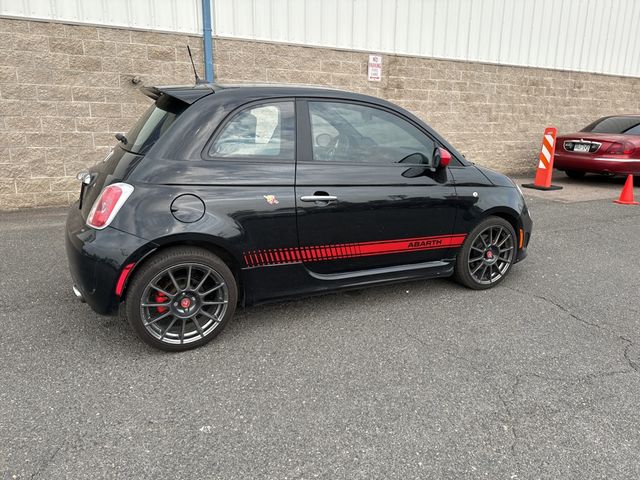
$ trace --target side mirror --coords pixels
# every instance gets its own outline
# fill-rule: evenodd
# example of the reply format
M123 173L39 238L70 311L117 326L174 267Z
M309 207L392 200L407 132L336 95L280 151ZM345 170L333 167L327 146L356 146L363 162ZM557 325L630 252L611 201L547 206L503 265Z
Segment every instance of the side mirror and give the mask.
M440 147L436 147L434 151L433 158L433 169L446 168L450 164L452 156L450 152L444 148Z
M440 162L440 166L443 167L447 167L450 163L452 158L451 153L447 150L441 147L439 147L440 155L441 159Z

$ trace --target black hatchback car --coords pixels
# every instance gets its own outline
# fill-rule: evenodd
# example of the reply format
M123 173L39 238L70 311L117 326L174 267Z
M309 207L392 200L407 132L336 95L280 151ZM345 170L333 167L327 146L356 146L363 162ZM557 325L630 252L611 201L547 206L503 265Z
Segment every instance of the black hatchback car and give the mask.
M207 85L144 88L155 102L127 135L117 134L118 144L102 162L77 176L81 182L80 200L70 208L66 230L67 252L76 295L101 314L115 314L120 307L141 339L154 347L176 351L199 346L214 338L231 318L238 303L248 305L283 298L420 278L455 276L463 285L478 290L500 284L513 264L525 257L532 224L522 193L508 177L471 164L430 127L409 112L377 98L335 90L286 86L229 86Z

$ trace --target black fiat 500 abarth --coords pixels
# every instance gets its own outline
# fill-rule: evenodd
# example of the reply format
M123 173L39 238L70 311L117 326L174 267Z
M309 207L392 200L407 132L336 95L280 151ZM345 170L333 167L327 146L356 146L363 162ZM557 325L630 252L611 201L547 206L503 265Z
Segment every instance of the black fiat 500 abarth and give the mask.
M217 335L233 315L237 304L249 305L277 299L405 280L455 275L460 283L476 290L500 284L514 264L525 257L532 225L521 191L507 177L469 163L450 144L416 116L388 102L359 94L308 87L276 86L226 86L208 85L144 88L154 102L128 134L117 134L118 144L102 162L77 176L81 183L80 201L71 207L67 220L66 243L75 294L100 314L112 314L121 309L142 341L165 350L181 350L202 345Z

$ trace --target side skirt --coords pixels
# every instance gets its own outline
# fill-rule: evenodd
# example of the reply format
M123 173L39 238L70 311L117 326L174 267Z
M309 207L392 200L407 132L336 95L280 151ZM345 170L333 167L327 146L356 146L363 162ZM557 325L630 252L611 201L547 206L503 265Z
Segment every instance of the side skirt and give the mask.
M452 276L456 259L448 259L443 261L428 262L338 274L320 274L309 271L303 263L297 263L249 268L242 269L242 273L245 296L245 305L252 305L305 296L309 296L342 290L363 288L369 286L397 283L418 279L438 278Z
M405 265L358 271L345 273L331 274L321 274L313 272L307 269L308 273L314 278L325 281L346 281L350 279L400 274L404 274L416 270L424 270L429 269L445 268L451 264L445 261L433 261L415 264Z

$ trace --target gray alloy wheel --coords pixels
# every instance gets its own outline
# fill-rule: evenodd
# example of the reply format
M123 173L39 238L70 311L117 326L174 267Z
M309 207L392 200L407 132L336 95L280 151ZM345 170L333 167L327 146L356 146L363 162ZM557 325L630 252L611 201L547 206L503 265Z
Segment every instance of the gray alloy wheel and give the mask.
M182 247L164 251L143 266L135 276L127 293L126 304L126 312L129 322L142 340L154 347L173 351L184 350L204 344L216 336L224 327L228 320L234 313L237 300L237 288L234 276L222 260L210 252L201 249L189 247Z
M154 277L147 285L143 293L140 305L140 313L145 327L150 334L159 341L169 344L187 344L203 339L218 327L227 310L229 294L226 282L218 273L206 265L195 263L185 263L166 268Z
M514 240L511 234L502 226L490 226L479 233L471 245L471 253L467 261L470 274L479 284L491 284L499 280L505 275L513 260L514 252Z
M472 289L484 289L493 287L503 280L513 263L516 255L516 234L510 223L500 217L489 217L483 221L470 232L457 258L455 276L460 283Z

